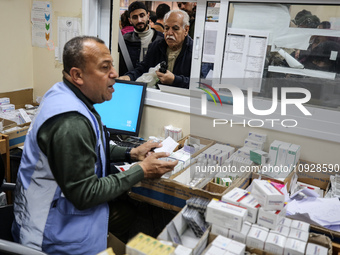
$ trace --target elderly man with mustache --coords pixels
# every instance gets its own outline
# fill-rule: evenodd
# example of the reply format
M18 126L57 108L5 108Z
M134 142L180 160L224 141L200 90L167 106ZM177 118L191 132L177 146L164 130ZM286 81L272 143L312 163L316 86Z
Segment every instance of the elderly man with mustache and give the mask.
M189 25L189 16L185 11L179 10L172 10L165 15L164 20L164 39L156 41L149 45L149 48L147 54L142 62L133 70L118 78L120 79L129 80L135 80L144 73L148 72L150 67L154 67L162 61L166 61L168 68L165 73L158 71L156 73L161 84L188 89L189 87L191 64L193 41L189 35L188 37Z

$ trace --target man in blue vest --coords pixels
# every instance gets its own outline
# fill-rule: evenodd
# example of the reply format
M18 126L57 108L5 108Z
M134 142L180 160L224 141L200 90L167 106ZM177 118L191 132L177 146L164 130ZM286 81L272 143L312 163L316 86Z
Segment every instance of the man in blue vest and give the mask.
M12 227L12 231L15 241L27 246L43 251L49 254L96 254L106 249L107 245L107 237L109 225L114 226L109 220L113 214L117 217L120 208L109 207L109 203L144 178L158 178L167 172L173 169L177 162L168 162L157 159L161 157L167 157L167 153L150 153L152 148L161 146L157 143L148 142L134 149L115 146L110 147L110 159L118 161L140 161L127 171L112 175L106 175L106 142L100 117L93 106L96 103L101 103L111 99L117 74L112 65L112 58L110 52L102 40L95 37L82 36L71 39L64 47L63 58L64 65L63 76L63 81L56 84L45 94L37 115L31 125L26 138L23 154L18 174L15 196L14 209L15 220Z

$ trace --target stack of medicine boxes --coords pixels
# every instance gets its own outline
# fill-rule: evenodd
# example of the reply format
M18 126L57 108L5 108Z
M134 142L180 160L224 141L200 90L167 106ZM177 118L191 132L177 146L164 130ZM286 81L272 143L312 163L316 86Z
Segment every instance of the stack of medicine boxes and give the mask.
M276 187L272 182L263 180L254 180L252 183L252 189L251 193L236 187L222 197L222 201L213 200L207 205L206 221L212 224L211 234L220 235L247 245L247 247L266 251L275 254L305 254L305 251L313 248L326 253L321 254L327 254L327 248L310 243L307 244L309 233L309 224L304 222L289 219L285 217L287 207L285 201L285 196Z

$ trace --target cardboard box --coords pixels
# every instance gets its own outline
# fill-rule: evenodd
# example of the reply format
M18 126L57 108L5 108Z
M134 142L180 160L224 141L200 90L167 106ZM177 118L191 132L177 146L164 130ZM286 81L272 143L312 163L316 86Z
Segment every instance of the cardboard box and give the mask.
M232 183L229 187L221 186L210 181L202 188L195 188L173 180L181 174L181 178L190 177L190 172L186 171L188 167L167 179L149 180L145 179L138 184L131 188L130 197L140 201L146 202L166 209L180 211L186 204L186 200L194 196L210 199L215 198L219 199L231 189L235 187L246 188L249 184L251 174L246 174ZM200 138L201 144L205 144L206 149L216 142L204 138ZM188 138L188 136L179 141L181 147L184 143L184 140ZM192 157L198 156L199 152L192 155Z
M21 125L17 125L17 126L19 129L3 133L9 136L9 147L10 149L15 148L21 146L23 146L26 138L26 135L28 131L30 123L28 123Z
M192 254L195 255L201 254L206 247L207 246L208 238L210 230L210 226L204 233L201 238L197 238L194 233L189 226L188 226L186 221L182 214L185 208L177 214L173 219L162 231L158 236L157 239L159 240L170 241L172 240L168 230L171 226L175 227L181 239L182 245L185 247L192 249Z

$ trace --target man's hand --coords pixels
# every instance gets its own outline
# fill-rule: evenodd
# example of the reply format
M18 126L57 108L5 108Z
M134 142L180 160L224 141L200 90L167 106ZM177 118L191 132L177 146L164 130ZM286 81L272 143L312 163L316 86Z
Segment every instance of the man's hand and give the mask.
M145 159L151 152L152 154L152 150L155 148L157 148L163 146L159 143L151 141L148 141L139 146L135 148L131 149L130 153L132 161L141 161Z
M166 73L161 73L163 72L156 71L157 76L161 84L165 84L170 85L174 82L175 77L173 73L168 70L167 69Z
M125 76L121 76L116 79L131 81L129 80L131 80L129 76L127 75L123 75Z
M164 174L174 169L178 162L178 160L170 162L171 161L166 161L160 160L157 158L168 157L169 153L164 152L160 152L158 153L154 153L147 157L141 162L139 164L142 168L144 172L144 178L152 179L159 178Z

